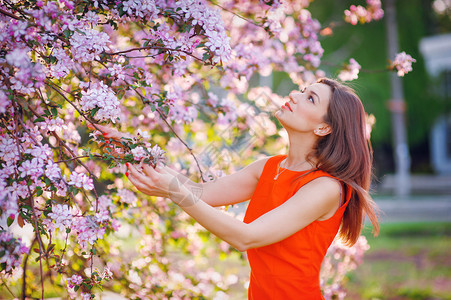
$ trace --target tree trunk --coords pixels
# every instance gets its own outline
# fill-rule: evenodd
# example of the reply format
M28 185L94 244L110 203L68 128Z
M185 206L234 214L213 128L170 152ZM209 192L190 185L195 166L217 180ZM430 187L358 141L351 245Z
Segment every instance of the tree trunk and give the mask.
M402 79L394 72L390 73L391 91L391 98L387 104L391 113L393 141L393 152L396 170L396 176L395 195L399 197L403 197L410 194L410 159L405 121L405 104L402 83ZM387 0L385 3L385 13L387 36L388 55L390 59L393 59L399 51L399 45L396 16L395 0Z

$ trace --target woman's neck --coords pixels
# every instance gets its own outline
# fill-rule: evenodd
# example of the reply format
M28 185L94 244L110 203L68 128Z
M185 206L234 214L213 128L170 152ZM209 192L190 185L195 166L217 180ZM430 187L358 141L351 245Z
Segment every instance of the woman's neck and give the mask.
M287 156L282 166L289 169L294 168L298 168L302 170L306 170L314 167L308 162L304 163L302 162L306 161L308 156L312 151L317 141L316 136L293 136L295 137L289 135L289 148Z

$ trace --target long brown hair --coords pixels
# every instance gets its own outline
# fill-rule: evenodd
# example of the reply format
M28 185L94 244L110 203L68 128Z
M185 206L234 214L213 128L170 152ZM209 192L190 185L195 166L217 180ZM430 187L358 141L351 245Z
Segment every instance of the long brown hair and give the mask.
M370 185L372 174L372 149L369 141L366 136L366 127L365 112L361 101L352 89L334 80L323 78L316 82L328 85L331 89L332 93L325 121L332 128L331 133L321 138L311 154L317 161L316 168L326 172L342 181L353 189L350 201L344 213L343 219L339 233L339 237L348 245L353 245L360 236L364 223L365 213L373 224L373 232L376 236L380 230L377 215L378 211L376 205L369 194Z

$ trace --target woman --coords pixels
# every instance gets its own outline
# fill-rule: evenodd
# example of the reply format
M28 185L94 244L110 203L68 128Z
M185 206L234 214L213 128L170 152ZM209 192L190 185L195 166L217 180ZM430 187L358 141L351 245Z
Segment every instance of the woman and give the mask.
M352 90L330 79L322 79L303 90L290 92L290 100L274 114L287 131L289 138L289 150L287 155L280 155L259 160L232 175L223 177L213 182L199 184L184 180L175 171L166 167L154 169L146 164L141 171L129 164L127 176L140 192L150 195L168 197L205 228L240 251L247 251L251 269L251 276L248 299L322 299L319 280L320 266L328 248L338 232L340 238L349 245L354 244L360 235L366 213L373 224L374 233L378 234L378 222L375 213L375 205L368 193L371 177L372 159L371 150L366 138L365 114L361 101ZM238 203L251 199L243 223L213 207ZM118 137L114 131L107 130L106 137ZM193 186L203 191L200 196L194 192Z

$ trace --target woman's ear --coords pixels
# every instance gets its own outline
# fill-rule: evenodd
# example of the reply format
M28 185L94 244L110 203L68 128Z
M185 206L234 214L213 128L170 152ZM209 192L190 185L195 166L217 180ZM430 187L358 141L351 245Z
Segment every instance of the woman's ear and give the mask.
M318 136L325 136L331 133L332 131L332 129L330 125L326 124L322 124L321 126L314 130L314 133Z

